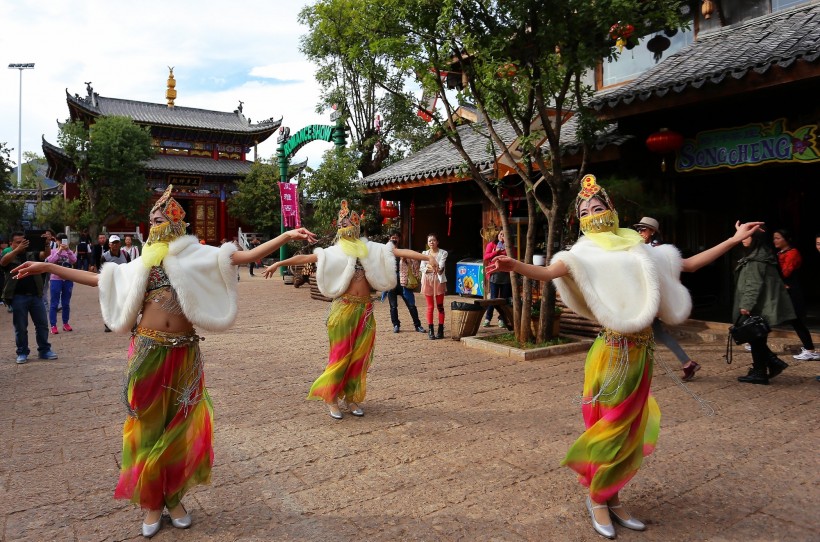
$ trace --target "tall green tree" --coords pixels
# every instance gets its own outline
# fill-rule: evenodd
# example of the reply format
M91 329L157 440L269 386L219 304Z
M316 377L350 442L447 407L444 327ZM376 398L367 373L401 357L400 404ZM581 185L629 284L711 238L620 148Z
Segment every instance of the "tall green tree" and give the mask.
M301 40L300 50L319 67L315 76L322 90L317 109L320 113L334 106L344 110L353 141L351 145L357 152L356 161L357 169L366 176L378 171L393 161L429 142L430 132L426 125L407 104L403 99L380 88L385 83L392 89L403 88L408 81L397 65L391 50L371 47L370 38L377 34L376 22L384 24L391 13L382 11L376 19L369 10L373 3L369 0L318 0L302 10L298 19L310 30ZM391 20L390 24L395 26L398 20Z
M300 183L300 188L311 203L312 211L303 215L306 226L324 237L333 238L336 230L336 221L342 200L347 200L349 208L365 215L363 225L365 231L372 233L378 228L378 214L372 198L363 193L359 181L357 159L354 149L341 150L331 149L324 154L322 164L314 171L304 177Z
M12 187L10 148L4 142L0 142L0 236L6 238L6 234L16 228L22 213L22 202L12 198L8 192Z
M437 93L443 110L435 112L433 123L464 158L463 176L472 179L499 213L507 239L511 234L502 199L504 181L482 171L463 145L459 131L450 120L460 101L474 102L483 121L478 127L497 157L505 157L525 187L528 215L531 225L540 212L548 221L547 256L549 260L555 247L563 245L563 223L581 177L586 173L589 145L601 127L587 105L593 90L585 83L585 75L603 59L619 55L611 35L613 24L632 25L635 37L687 24L681 10L686 1L652 0L504 0L367 0L366 13L376 33L361 38L361 46L394 59L401 75L382 81L382 87L413 108L422 106L417 96L408 93L406 85L393 82L416 77L427 93ZM570 114L578 118L577 134L581 149L581 166L572 172L564 171L562 135L565 121ZM524 281L521 293L513 280L515 332L520 341L530 338L530 281ZM543 285L539 340L551 329L555 292L550 282ZM531 263L535 245L535 228L530 228L526 239L525 260ZM521 155L513 156L509 148L517 139ZM462 87L448 92L448 81Z
M61 125L58 141L73 163L80 192L81 223L87 223L91 234L95 235L99 228L120 215L129 220L139 220L150 197L143 172L144 164L154 153L148 129L137 125L129 117L111 116L98 118L89 128L79 121L67 122Z
M274 161L259 160L252 165L251 172L242 180L237 181L238 193L228 200L228 208L232 215L242 217L245 222L253 225L258 230L269 236L278 235L281 222L280 199L278 184L280 176L279 169Z

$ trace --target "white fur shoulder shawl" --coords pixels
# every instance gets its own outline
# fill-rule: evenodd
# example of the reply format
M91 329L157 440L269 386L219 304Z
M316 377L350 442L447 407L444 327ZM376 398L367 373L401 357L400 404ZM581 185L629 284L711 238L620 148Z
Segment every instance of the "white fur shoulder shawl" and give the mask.
M657 316L670 325L685 321L691 310L691 299L688 291L679 281L682 264L680 253L673 245L662 245L657 247L641 244L624 251L606 251L597 246L593 241L583 237L568 251L562 251L555 255L552 262L562 261L569 268L570 275L555 280L555 284L564 302L575 312L589 319L597 320L604 327L624 333L633 333L648 328Z
M220 331L228 328L235 320L237 309L237 268L231 262L231 255L237 249L233 243L227 243L218 248L200 244L195 236L185 236L170 243L168 253L163 260L162 265L176 293L185 316L196 326L211 331ZM112 330L119 332L131 331L143 305L150 270L144 266L139 257L129 263L120 265L104 264L99 278L100 302L103 319Z
M318 258L317 265L316 279L318 288L324 296L335 299L346 292L355 271L356 258L345 254L336 244L325 249L317 247L314 251ZM368 255L360 261L364 269L367 280L372 288L379 291L386 291L392 289L396 286L396 264L391 245L375 243L362 238L365 242L368 250Z

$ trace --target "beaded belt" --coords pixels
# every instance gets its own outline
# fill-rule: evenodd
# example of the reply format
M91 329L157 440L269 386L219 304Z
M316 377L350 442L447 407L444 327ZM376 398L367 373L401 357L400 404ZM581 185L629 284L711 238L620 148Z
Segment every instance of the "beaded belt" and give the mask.
M626 334L607 328L603 328L599 334L610 346L617 344L626 344L630 346L634 345L643 346L648 345L654 342L654 337L651 327L638 332Z
M205 340L205 337L198 336L195 330L180 332L167 332L155 330L138 326L134 332L134 336L144 337L152 340L162 346L180 346L197 343Z
M370 296L357 296L349 294L343 294L336 299L352 303L357 303L366 304L371 302L372 300Z

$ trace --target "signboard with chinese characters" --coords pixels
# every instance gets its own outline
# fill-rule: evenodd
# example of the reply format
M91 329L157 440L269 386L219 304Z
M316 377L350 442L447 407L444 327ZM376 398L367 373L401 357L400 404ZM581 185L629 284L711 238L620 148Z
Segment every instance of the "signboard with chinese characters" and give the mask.
M182 189L191 189L199 187L202 180L201 176L178 175L172 174L168 176L168 184L172 184L175 188Z
M808 163L820 161L820 150L817 146L817 124L806 125L791 131L786 130L786 119L779 119L769 123L756 123L734 128L706 131L698 133L694 139L686 139L677 154L675 164L676 171L681 172L711 170L722 168L734 168L755 166L774 163Z
M281 202L282 222L284 227L295 228L301 227L298 200L298 184L283 183L279 183Z

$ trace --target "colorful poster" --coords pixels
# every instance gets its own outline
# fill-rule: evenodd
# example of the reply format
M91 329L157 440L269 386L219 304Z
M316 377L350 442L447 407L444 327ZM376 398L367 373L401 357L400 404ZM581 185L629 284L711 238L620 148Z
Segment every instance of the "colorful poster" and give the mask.
M298 195L297 184L279 182L279 186L280 190L281 208L282 219L284 227L289 228L296 228L301 227L298 199Z
M772 163L810 163L820 160L820 150L817 146L817 125L808 125L800 127L793 131L785 130L786 119L779 119L770 123L756 123L734 128L705 131L698 133L694 139L686 139L676 157L675 168L678 172L757 166Z

